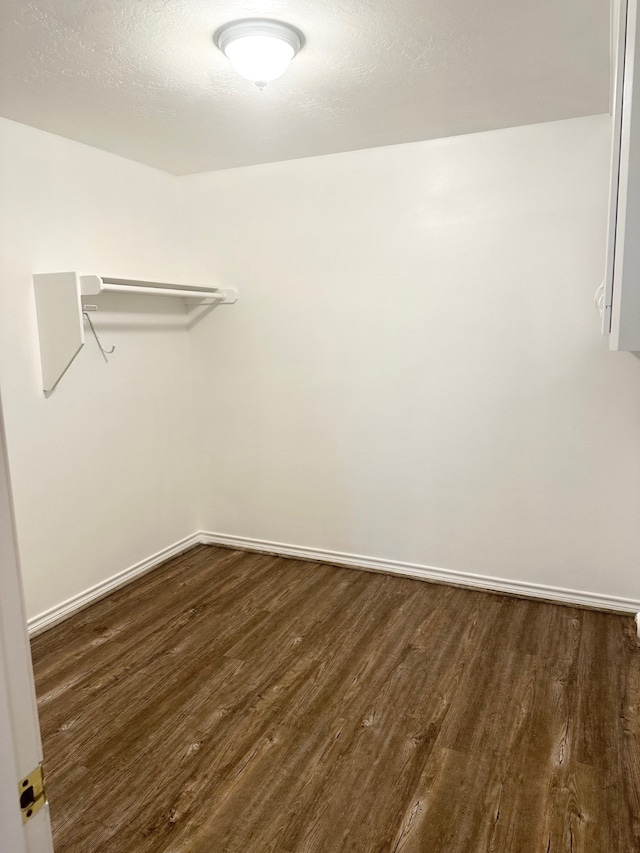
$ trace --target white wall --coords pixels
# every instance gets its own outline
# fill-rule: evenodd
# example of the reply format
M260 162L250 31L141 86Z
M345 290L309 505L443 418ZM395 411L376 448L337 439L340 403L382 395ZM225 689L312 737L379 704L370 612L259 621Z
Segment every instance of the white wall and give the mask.
M591 301L603 270L610 126L607 116L179 178L8 121L0 121L0 242L0 366L20 551L29 616L39 614L200 529L635 599L640 599L640 359L609 352ZM49 400L42 393L31 274L66 269L131 276L236 285L242 297L234 308L218 308L186 332L183 309L171 299L104 298L97 320L106 342L118 348L107 366L90 339Z
M603 116L180 178L188 235L187 258L192 276L238 285L242 299L235 309L204 320L191 333L197 421L201 429L200 526L218 532L384 558L634 599L640 598L640 359L608 353L591 300L604 271L610 120Z
M176 184L171 176L100 151L5 120L0 120L0 245L0 369L19 544L29 616L40 614L195 531L192 500L189 345L182 305L174 300L115 297L103 300L96 321L106 343L118 347L107 366L89 334L85 346L49 399L42 394L32 272L71 270L146 278L179 278L182 248L177 235Z

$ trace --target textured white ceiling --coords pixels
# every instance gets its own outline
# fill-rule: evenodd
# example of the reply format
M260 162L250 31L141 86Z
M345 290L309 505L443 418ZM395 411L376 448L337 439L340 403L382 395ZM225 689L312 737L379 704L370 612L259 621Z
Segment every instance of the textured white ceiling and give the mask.
M609 0L254 0L247 2L219 0L0 0L0 115L180 174L322 154L606 112L609 94ZM257 15L288 21L303 31L307 42L285 75L262 91L236 75L212 41L212 33L226 21Z

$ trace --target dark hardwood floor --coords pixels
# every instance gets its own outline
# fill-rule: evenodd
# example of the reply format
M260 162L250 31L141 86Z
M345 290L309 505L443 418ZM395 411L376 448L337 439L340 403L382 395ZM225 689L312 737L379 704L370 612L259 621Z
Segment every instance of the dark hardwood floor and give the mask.
M340 853L639 853L640 841L640 655L631 618L499 596L383 575L204 546L193 549L35 639L33 649L56 853Z

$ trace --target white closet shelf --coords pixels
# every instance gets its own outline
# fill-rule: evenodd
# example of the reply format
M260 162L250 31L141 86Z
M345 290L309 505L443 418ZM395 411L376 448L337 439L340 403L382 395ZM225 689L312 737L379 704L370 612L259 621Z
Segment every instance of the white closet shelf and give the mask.
M233 304L238 300L237 290L231 288L154 282L105 276L80 274L75 272L37 274L33 276L42 369L43 390L47 393L53 390L77 355L84 344L83 305L82 300L105 293L113 293L162 296L181 298L191 305L195 300L199 305Z
M222 304L231 304L237 301L237 291L232 288L223 289L215 287L194 285L182 285L94 275L79 275L81 297L98 295L107 292L170 296L188 299L196 299L202 302L218 302Z

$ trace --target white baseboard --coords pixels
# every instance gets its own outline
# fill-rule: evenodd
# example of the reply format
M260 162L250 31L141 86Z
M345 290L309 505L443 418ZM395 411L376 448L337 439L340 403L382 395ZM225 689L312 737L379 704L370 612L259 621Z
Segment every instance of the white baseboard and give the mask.
M201 531L183 539L44 612L28 620L29 635L35 636L151 570L167 560L198 544L219 545L239 550L252 551L297 559L333 564L358 569L371 570L433 582L441 583L589 608L636 614L640 612L640 601L538 584L516 581L398 561L225 534Z
M293 558L389 573L429 581L530 598L541 599L546 601L601 610L610 610L623 613L638 613L640 609L640 600L628 599L533 583L523 582L398 561L320 549L224 534L202 531L198 536L198 541L203 544L219 545L236 549L253 551Z
M200 534L196 533L183 539L101 582L40 614L28 619L28 628L30 636L34 636L69 617L87 606L153 569L158 565L200 543Z

